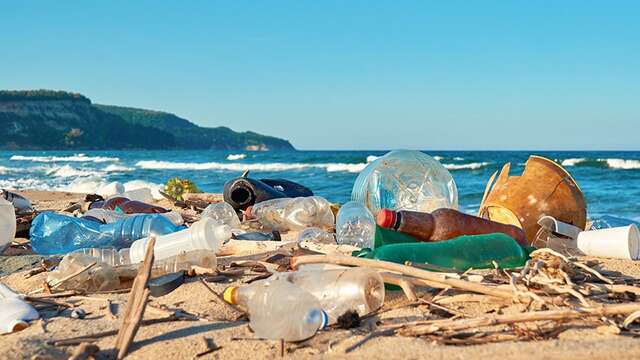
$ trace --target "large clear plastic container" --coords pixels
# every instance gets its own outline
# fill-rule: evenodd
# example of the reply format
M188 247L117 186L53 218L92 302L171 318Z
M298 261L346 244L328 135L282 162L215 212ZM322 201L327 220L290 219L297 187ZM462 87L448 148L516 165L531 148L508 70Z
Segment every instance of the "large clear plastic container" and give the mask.
M201 218L210 218L218 221L231 227L232 229L239 228L241 223L237 214L234 208L229 204L225 202L221 202L217 203L213 203L209 205L205 208L201 214Z
M376 223L374 218L370 211L362 204L354 201L350 201L342 206L338 213L336 223L336 238L338 244L346 244L355 246L361 248L373 248L374 244Z
M267 228L283 232L293 230L295 231L304 229L308 227L318 227L324 229L334 228L335 218L331 209L331 205L326 199L316 196L309 197L287 198L274 199L261 202L253 206L248 212L251 217L257 219L261 224Z
M314 296L295 285L286 281L267 282L258 287L247 304L250 320L250 326L257 337L266 339L283 340L292 342L304 340L314 336L316 332L327 324L327 315L321 308L319 302Z
M276 273L267 279L255 282L247 286L239 287L230 287L225 292L225 299L244 308L260 288L271 282L285 281L293 284L312 294L319 301L322 308L328 315L330 324L335 323L339 317L349 310L356 311L361 317L380 308L384 302L385 293L383 280L376 270L361 268L341 268L343 269L317 270L303 270L291 272Z
M394 210L409 210L425 212L431 212L440 208L458 209L458 199L457 188L452 176L439 162L430 156L419 151L403 150L397 150L389 153L371 162L359 175L355 182L352 193L352 200L364 204L375 215L383 208Z

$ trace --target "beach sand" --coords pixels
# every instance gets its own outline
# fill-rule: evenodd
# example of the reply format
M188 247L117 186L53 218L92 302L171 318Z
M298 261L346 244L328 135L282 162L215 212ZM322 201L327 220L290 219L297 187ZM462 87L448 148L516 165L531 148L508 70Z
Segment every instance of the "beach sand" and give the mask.
M397 322L418 320L430 315L429 305L393 309L375 318L365 319L361 327L355 329L322 331L310 340L301 344L286 344L285 357L300 359L316 357L386 359L394 358L467 359L489 358L500 359L640 359L640 340L630 336L616 335L591 328L576 328L566 331L554 340L519 342L466 346L441 345L419 338L392 336L375 337L363 342L381 319ZM220 349L201 358L248 359L275 358L280 356L280 342L254 339L245 321L232 321L238 315L222 304L195 278L190 278L186 283L168 295L150 299L150 305L155 308L179 309L199 317L200 321L179 321L142 326L138 332L128 358L133 359L192 359L206 348L204 338L211 338ZM66 358L77 348L47 345L48 340L61 339L118 329L119 321L109 316L106 307L106 301L93 300L75 302L88 313L85 319L71 319L69 310L50 310L41 312L43 319L34 322L26 329L17 333L0 336L0 359ZM0 256L0 281L19 292L26 293L38 289L46 278L46 272L25 279L25 273L39 263L41 257L34 255ZM58 192L24 191L21 193L31 199L38 210L59 210L84 197L83 195ZM471 317L495 311L506 313L523 311L525 306L476 303L457 303L446 306ZM640 278L640 262L599 259L601 268ZM103 295L89 294L93 298L108 299L116 312L122 312L129 294L113 294ZM387 291L386 308L408 303L401 292ZM112 348L116 336L108 336L95 342L103 351ZM149 308L145 313L145 319L164 316ZM228 284L211 283L211 287L220 294ZM159 203L167 207L172 206L167 201Z

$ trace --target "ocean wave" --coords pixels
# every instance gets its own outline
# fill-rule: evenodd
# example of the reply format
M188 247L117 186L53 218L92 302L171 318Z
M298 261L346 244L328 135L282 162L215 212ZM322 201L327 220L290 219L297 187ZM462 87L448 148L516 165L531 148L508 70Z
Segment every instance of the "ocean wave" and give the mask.
M479 162L481 163L473 162L475 163L459 164L443 164L444 167L449 170L474 170L482 168L491 164L490 162Z
M111 182L101 176L91 176L89 177L79 177L67 184L55 187L54 190L76 193L88 193L86 194L96 193L101 188ZM151 189L152 196L157 200L164 198L159 192L163 187L163 185L141 180L133 180L123 183L125 191L135 190L142 188L147 188Z
M454 157L453 160L460 161L466 160L462 157Z
M135 168L128 167L120 165L114 164L110 164L112 165L109 165L102 170L105 172L128 172L135 171Z
M367 155L366 162L368 163L372 162L378 159L379 158L378 156L370 155L368 157Z
M45 173L49 176L60 177L64 178L71 177L83 177L95 175L95 171L86 170L73 168L69 165L64 165L64 166L52 168Z
M367 164L363 163L350 164L346 163L332 163L318 164L296 163L221 163L217 162L199 163L188 163L149 160L136 162L136 166L143 169L149 169L160 170L164 169L179 170L223 170L240 172L245 170L258 171L269 171L274 172L294 170L315 169L324 169L328 172L351 172L356 173L361 171L365 168Z
M30 156L14 155L10 157L10 160L17 161L47 162L93 162L97 163L106 162L116 162L120 159L116 157L109 157L97 156L91 157L84 154L76 154L72 156Z
M238 160L246 158L246 154L231 154L226 157L227 160L232 161Z
M11 189L18 190L23 189L46 190L51 190L51 186L45 182L41 180L32 178L20 178L16 179L12 179L6 180L4 179L0 180L0 188L7 189Z
M640 169L640 160L630 159L608 158L591 159L589 158L571 158L562 160L561 165L568 167L573 166L592 167L629 170L632 169Z
M434 159L438 161L440 161L444 159L444 157L440 156L433 156Z

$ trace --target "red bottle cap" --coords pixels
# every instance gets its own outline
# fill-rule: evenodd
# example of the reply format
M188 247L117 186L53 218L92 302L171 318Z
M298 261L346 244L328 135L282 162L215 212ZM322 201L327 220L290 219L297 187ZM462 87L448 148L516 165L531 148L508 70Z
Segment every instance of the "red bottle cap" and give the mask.
M395 224L396 220L396 212L392 210L386 209L381 209L376 218L377 224L381 227L386 228L390 228Z

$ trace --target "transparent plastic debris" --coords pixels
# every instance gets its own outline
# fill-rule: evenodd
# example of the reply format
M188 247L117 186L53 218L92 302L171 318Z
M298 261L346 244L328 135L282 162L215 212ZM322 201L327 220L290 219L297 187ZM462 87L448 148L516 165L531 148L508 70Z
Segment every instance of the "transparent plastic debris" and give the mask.
M103 223L108 224L113 223L125 218L139 215L141 214L125 214L121 212L100 208L94 208L86 211L81 217L85 218L89 217L98 220ZM184 224L184 220L181 214L176 211L172 211L158 214L166 218L172 222L176 226L180 226Z
M324 229L332 229L335 223L335 218L331 209L331 205L326 199L316 196L309 197L287 198L273 199L258 203L251 208L250 216L258 220L266 228L283 232L293 230L297 231L310 227L318 227Z
M221 202L217 203L213 203L209 205L205 208L201 214L201 218L207 217L220 222L227 225L233 229L238 228L241 224L238 216L234 208L229 204L225 202Z
M298 238L298 242L309 242L323 244L336 244L336 239L334 234L326 231L317 227L311 227L303 230L299 233Z
M276 282L263 283L256 290L247 303L250 321L250 327L258 338L281 340L292 342L305 340L315 335L318 330L326 326L327 322L327 315L321 308L317 298L295 285L286 281L274 281Z
M0 254L14 239L17 225L16 224L16 218L14 206L12 203L6 200L2 197L0 197Z
M54 271L50 272L47 278L47 283L51 286L58 284L60 289L87 291L85 292L106 291L117 289L120 285L120 280L117 273L112 266L100 261L95 258L79 253L72 253L65 256ZM81 272L72 278L63 281L66 277ZM92 264L96 264L86 270L79 272Z
M30 238L33 250L37 253L46 255L59 254L65 254L81 248L94 248L109 247L122 248L131 246L134 241L153 235L159 236L175 232L183 228L174 225L171 221L159 214L146 214L127 217L110 224L101 224L92 220L72 217L50 212L43 212L34 218L30 230Z
M374 246L376 223L374 218L370 211L362 204L354 201L350 201L342 206L338 213L336 223L336 235L337 243L342 245L345 244L361 248L373 248Z
M370 163L359 175L355 182L352 193L352 200L363 204L375 215L383 208L394 210L408 210L424 212L431 212L440 208L458 209L458 197L457 188L453 178L447 169L432 157L419 151L403 150L397 150L386 154Z
M385 292L383 280L376 270L365 268L340 268L322 266L307 268L301 271L277 273L266 279L241 287L230 287L225 292L225 300L245 308L254 295L266 284L284 281L293 284L310 293L318 300L323 311L327 313L329 320L329 324L335 323L339 317L349 311L356 311L360 316L364 316L380 308L384 302Z
M101 196L105 199L118 195L119 195L125 192L125 188L123 184L119 182L115 181L117 182L112 182L105 185L99 188L96 193Z
M1 190L2 194L2 198L10 202L14 207L16 215L26 215L34 213L34 209L30 200L16 193L6 190Z
M633 224L640 227L640 222L624 218L617 217L608 215L602 215L604 216L599 216L592 219L592 224L588 230L597 230L611 228L628 226Z
M22 330L29 326L28 321L37 320L40 316L36 309L24 301L22 296L18 294L2 283L0 283L0 335Z
M131 200L138 201L146 203L151 203L155 200L151 188L139 188L135 189L123 192L124 193L113 195L119 197L124 197Z

